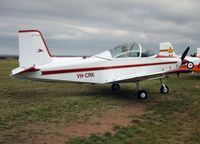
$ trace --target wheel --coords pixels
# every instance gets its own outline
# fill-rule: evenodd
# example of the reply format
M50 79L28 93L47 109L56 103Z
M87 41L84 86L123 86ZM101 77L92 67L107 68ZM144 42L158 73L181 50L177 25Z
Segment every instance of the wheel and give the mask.
M161 86L160 91L161 94L165 94L169 93L169 89L168 86L165 85L165 87L163 86Z
M189 69L193 69L194 65L192 62L188 62L187 65L188 70Z
M148 93L144 90L139 90L137 93L137 94L138 99L146 99L148 97Z
M112 86L112 91L119 91L120 89L120 85L116 83L113 83Z

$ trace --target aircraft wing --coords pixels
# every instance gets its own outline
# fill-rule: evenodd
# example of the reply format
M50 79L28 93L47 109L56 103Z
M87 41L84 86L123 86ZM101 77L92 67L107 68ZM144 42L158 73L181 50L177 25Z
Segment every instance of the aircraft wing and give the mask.
M193 71L189 70L186 70L179 69L175 70L169 71L154 73L149 73L147 76L145 73L145 75L141 73L136 75L127 75L119 78L115 81L113 82L132 82L136 81L149 80L157 79L166 77L169 74L184 73L189 73Z
M156 73L149 73L147 76L145 73L145 75L141 73L136 75L129 75L118 78L115 82L131 82L145 80L159 79L160 78L166 77L167 72L160 72Z
M192 71L193 70L185 69L176 69L178 70L169 71L168 74L179 73L191 73Z

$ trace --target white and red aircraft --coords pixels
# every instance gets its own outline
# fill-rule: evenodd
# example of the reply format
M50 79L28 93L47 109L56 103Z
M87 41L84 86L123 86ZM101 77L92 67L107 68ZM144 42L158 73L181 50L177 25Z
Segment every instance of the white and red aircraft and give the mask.
M180 69L183 70L189 70L195 72L200 72L200 48L197 48L197 53L195 53L195 54L190 56L186 56L185 59L187 62L188 63L186 63L182 65L181 65Z
M182 58L174 57L173 54L167 56L157 55L151 55L146 51L142 50L141 45L136 43L127 44L123 44L112 49L108 50L96 55L89 57L55 57L51 55L46 44L41 32L37 30L19 30L19 67L13 70L12 71L11 76L15 78L36 80L43 81L54 81L67 82L86 83L99 84L112 83L112 91L117 91L120 89L120 85L117 83L128 82L135 82L137 86L137 94L138 98L143 99L147 98L148 95L146 91L140 88L140 81L147 79L160 79L161 83L161 87L160 89L161 93L169 93L169 88L162 82L162 78L166 77L169 72L176 71L180 66L189 49L189 48L184 52ZM170 45L167 42L160 45L165 49L169 48Z
M185 73L196 72L200 72L200 48L197 48L197 53L196 51L193 55L189 56L186 56L184 60L183 61L183 62L178 71L175 72L178 73ZM174 53L172 45L170 43L166 43L167 45L171 45L171 46L167 48L169 49L163 49L162 46L164 43L161 43L160 48L160 55L164 56L168 56L172 54L173 55L177 57L182 57L179 55L175 55L175 53Z

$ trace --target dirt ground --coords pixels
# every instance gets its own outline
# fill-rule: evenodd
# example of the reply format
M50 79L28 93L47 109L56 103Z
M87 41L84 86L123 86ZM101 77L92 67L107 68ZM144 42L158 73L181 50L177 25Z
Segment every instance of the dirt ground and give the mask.
M48 131L52 131L52 133L42 134L37 134L33 136L30 137L27 135L22 136L21 141L21 143L25 143L42 144L46 143L51 144L62 144L69 140L70 138L81 137L87 137L91 135L92 134L102 134L108 132L114 133L115 131L115 127L120 127L127 126L131 124L134 124L134 116L140 116L144 114L145 110L145 106L143 104L139 104L133 103L135 104L131 104L117 107L108 112L103 114L100 116L94 116L90 118L86 121L82 123L73 122L67 126L42 126L44 125L38 126L29 126L29 128L33 129L37 127L39 128L48 129Z

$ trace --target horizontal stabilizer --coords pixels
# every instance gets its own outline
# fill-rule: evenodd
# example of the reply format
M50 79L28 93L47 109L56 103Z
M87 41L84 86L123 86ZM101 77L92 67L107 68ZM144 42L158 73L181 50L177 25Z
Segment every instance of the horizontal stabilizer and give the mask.
M33 72L41 70L40 69L33 67L26 68L20 67L17 68L13 70L12 71L11 77L12 76L24 73Z

